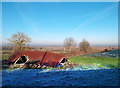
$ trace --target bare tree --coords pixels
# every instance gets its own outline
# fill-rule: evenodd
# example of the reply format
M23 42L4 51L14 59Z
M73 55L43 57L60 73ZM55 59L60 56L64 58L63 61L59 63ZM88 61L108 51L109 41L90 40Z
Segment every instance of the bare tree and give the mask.
M31 38L27 38L29 37L27 36L23 33L18 32L17 34L13 34L11 38L7 40L9 40L9 45L10 45L16 48L17 49L22 50L29 47L29 45L27 45L31 42Z
M70 55L71 51L71 47L75 45L76 44L75 40L71 37L70 38L66 38L64 41L64 46L67 50L67 51Z
M86 53L87 51L90 46L89 42L87 40L83 39L82 42L79 43L80 49L81 50Z

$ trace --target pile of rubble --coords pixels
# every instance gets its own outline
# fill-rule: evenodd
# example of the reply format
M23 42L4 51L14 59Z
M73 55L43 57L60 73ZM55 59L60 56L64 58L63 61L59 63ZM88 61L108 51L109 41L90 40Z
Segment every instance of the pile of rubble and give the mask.
M70 62L70 61L66 62L65 62L63 66L50 67L45 65L35 64L14 64L10 65L9 69L19 68L30 69L51 69L49 68L53 69L52 68L62 69L66 69L71 68L75 66L78 66L80 64L75 64Z

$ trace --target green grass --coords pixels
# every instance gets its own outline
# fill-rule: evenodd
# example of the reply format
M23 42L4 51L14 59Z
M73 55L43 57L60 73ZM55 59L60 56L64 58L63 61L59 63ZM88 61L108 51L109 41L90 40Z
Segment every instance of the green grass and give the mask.
M0 50L0 52L14 52L11 50Z
M116 57L94 57L80 56L73 56L68 59L72 62L71 63L83 64L88 65L96 63L96 64L109 65L118 66L118 58Z
M8 59L11 55L12 54L8 54L6 53L7 54L2 54L4 52L8 52L13 53L13 51L11 50L5 50L1 51L0 49L1 55L0 53L0 60L2 56L2 60L8 60Z
M2 54L2 60L8 60L8 59L10 56L10 54Z

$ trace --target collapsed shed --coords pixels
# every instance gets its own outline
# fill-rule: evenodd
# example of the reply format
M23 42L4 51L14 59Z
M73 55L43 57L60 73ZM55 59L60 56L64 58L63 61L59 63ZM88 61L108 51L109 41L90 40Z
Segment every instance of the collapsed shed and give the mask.
M54 67L61 65L63 65L63 63L67 61L67 57L63 55L50 52L38 51L15 51L13 55L8 59L7 63L10 64L24 64L30 62L35 62L36 60L36 64L44 65Z

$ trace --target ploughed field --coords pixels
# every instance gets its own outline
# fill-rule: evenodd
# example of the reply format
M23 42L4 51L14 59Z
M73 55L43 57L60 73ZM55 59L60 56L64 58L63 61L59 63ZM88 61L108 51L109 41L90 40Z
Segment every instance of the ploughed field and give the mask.
M112 51L111 51L99 53L86 55L84 56L93 57L120 57L120 54L117 53L120 53L120 50L114 50Z

